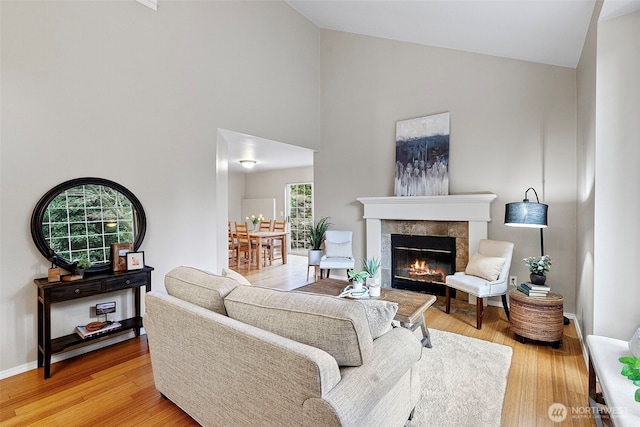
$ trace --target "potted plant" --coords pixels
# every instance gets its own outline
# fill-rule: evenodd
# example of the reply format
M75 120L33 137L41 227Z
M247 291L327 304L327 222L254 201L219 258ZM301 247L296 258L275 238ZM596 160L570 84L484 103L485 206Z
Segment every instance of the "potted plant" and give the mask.
M76 262L76 270L78 275L84 276L84 274L85 270L91 267L91 263L87 260L85 259L81 259L77 261Z
M322 255L321 246L324 240L326 231L331 224L329 221L329 217L322 217L311 225L308 238L308 243L310 247L308 252L309 260L309 265L319 265Z
M363 267L368 276L366 280L367 281L367 285L374 284L374 285L378 284L376 275L377 275L380 268L381 264L380 258L368 258L363 261Z
M260 221L264 220L264 218L262 214L260 214L256 217L255 215L251 215L251 217L246 217L246 221L251 221L251 222L253 226L253 231L256 232L258 228L258 223L259 225Z
M524 258L525 265L529 268L530 274L530 279L531 283L541 285L545 284L546 278L546 272L550 271L550 267L552 264L549 255L542 255L544 256L530 257Z
M349 278L352 282L352 285L353 289L361 289L366 278L367 278L368 274L366 271L355 272L354 270L348 270L347 273Z

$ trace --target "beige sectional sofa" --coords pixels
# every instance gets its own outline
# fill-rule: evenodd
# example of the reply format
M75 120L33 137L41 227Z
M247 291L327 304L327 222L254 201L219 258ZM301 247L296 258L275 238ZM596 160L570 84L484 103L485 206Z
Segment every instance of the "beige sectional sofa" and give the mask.
M166 274L165 281L166 292L156 290L147 294L144 324L148 337L155 384L159 391L204 426L403 426L419 399L420 383L416 365L423 351L419 341L408 329L390 327L397 305L380 301L355 301L294 291L282 291L243 285L233 278L215 275L190 267L179 267Z

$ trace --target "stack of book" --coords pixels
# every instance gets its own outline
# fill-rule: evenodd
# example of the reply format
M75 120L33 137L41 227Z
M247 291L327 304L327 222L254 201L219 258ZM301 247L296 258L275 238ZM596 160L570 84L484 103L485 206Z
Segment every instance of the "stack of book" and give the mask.
M531 297L537 297L542 298L547 296L550 291L550 287L545 285L538 285L527 282L518 285L517 289L527 295Z
M120 329L122 325L118 321L114 321L100 329L95 331L88 331L84 325L80 325L76 327L76 333L83 339L96 336L101 335L114 330Z

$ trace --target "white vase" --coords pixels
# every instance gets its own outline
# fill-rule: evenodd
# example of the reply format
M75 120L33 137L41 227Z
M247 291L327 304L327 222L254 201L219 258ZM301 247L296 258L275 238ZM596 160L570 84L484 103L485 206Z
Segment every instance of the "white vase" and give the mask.
M308 265L320 265L321 257L322 259L323 252L324 251L320 250L309 249L308 252L309 261L308 259Z
M637 328L636 332L635 333L631 338L629 342L629 349L633 356L640 358L640 328Z
M352 283L352 287L354 290L358 290L363 288L363 282L361 281L355 281L355 279Z
M377 277L367 277L366 280L366 284L368 287L373 286L379 285L379 278Z
M373 285L369 286L369 293L370 297L379 297L381 294L381 287L378 285Z

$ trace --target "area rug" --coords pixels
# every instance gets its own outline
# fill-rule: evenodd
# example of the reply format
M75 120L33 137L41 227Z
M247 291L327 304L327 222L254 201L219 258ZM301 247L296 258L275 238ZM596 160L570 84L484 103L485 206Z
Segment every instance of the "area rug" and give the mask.
M472 426L477 427L500 426L502 409L513 348L502 345L443 331L430 329L433 349L424 348L419 369L422 384L420 400L415 410L414 417L407 425L411 427L444 426Z

